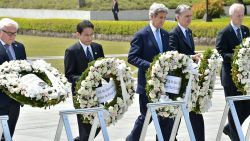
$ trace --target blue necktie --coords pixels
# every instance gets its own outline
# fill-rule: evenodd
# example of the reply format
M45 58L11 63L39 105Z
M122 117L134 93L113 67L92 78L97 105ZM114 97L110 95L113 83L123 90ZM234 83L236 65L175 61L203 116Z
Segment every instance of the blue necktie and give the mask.
M89 47L87 47L87 51L85 52L87 52L86 56L89 62L92 62L90 61L94 60L89 50Z
M192 47L190 35L188 30L185 30L186 38L188 44L191 49Z
M162 42L160 36L161 36L160 33L160 29L156 29L156 39L160 52L163 53L163 49Z
M240 42L241 43L242 43L242 39L240 29L239 27L236 31L237 31L237 37Z
M6 50L6 52L9 58L9 60L14 60L12 55L11 54L10 49L10 45L6 44L4 46Z

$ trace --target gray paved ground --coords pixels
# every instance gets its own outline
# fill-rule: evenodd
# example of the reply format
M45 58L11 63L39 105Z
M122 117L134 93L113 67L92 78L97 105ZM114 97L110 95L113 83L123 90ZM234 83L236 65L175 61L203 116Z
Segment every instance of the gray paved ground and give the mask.
M60 110L73 109L72 102L71 98L68 98L67 101L49 109L45 109L33 108L28 106L24 106L21 110L20 118L19 119L16 130L13 140L16 141L53 141L55 134L59 118L59 114L58 114ZM213 102L213 107L209 111L209 112L204 114L205 125L206 139L208 141L214 141L218 130L220 120L222 116L223 110L225 104L224 95L223 91L218 81L216 85L216 89L214 93ZM114 125L108 126L108 131L111 141L125 141L125 137L129 134L133 126L135 120L139 114L138 95L136 95L133 105L129 107L128 111L120 121ZM179 141L188 141L189 137L184 123L182 121L179 132L177 137ZM155 138L155 131L153 125L154 124L150 124L147 132L146 141L153 141ZM75 136L78 134L76 120L75 116L70 116L70 120L72 127L73 135ZM61 140L66 141L65 131L63 129ZM95 140L98 141L103 141L101 132ZM225 141L229 140L228 136L223 135L221 140ZM244 130L246 132L247 125L243 124Z

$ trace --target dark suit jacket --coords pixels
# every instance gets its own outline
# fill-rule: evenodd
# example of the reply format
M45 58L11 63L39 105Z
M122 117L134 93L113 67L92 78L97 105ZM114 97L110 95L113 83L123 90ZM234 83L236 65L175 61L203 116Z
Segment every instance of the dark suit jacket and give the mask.
M194 55L195 53L195 48L193 38L191 38L191 42L192 46L190 47L180 27L177 25L169 34L170 38L169 36L169 45L171 49L171 50L175 50L179 52L180 53L182 53L188 55ZM192 31L189 29L188 29L190 34L191 34L192 37Z
M75 83L80 77L82 73L88 66L88 59L87 59L84 51L83 48L79 42L78 42L66 49L65 54L64 60L65 74L66 78L72 83L72 92L74 96L75 94ZM95 60L98 58L104 57L104 55L103 50L101 45L96 43L91 43L91 45L90 45L93 52L93 56Z
M231 69L232 57L234 52L233 49L235 49L236 46L240 44L240 41L239 41L231 24L230 24L221 31L219 33L216 40L216 47L221 56L222 56L223 60L221 74L221 82L223 86L230 86L234 85L231 75ZM243 38L245 38L249 36L249 29L245 26L242 25L240 28L241 28Z
M188 55L194 55L195 53L195 48L193 38L192 38L191 39L191 48L187 41L180 27L177 25L170 33L169 42L171 50L175 50L179 52L180 53ZM190 119L195 136L196 140L199 141L204 141L205 139L204 123L202 114L197 114L193 112L191 112L189 113ZM192 32L190 29L188 29L191 36L192 37ZM169 95L172 97L176 97L176 95Z
M16 58L16 60L22 60L26 59L26 55L24 45L20 43L15 41L16 42L12 43L12 46L14 50ZM1 92L0 93L0 106L4 106L9 105L14 102L17 102L5 94ZM6 61L10 61L7 54L5 49L3 45L0 42L0 65L4 63Z
M137 93L141 94L145 94L146 77L145 76L146 72L149 67L151 62L152 62L154 57L160 53L156 40L150 26L146 26L146 27L139 31L134 35L134 37L131 42L131 46L128 57L128 62L138 68L138 80ZM169 36L168 32L162 29L160 31L162 40L163 50L164 52L168 50L169 50L168 43L169 45Z
M119 11L118 2L117 2L113 5L112 10L112 12L114 12L118 13Z

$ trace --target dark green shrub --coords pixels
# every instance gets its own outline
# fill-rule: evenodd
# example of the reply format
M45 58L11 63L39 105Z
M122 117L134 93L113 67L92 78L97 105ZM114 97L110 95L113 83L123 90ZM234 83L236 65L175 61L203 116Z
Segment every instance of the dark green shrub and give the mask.
M69 33L75 33L76 31L76 26L81 20L56 19L30 19L16 18L12 18L15 20L19 23L20 27L20 30L29 30L46 31L50 32ZM92 21L95 26L95 33L100 34L113 34L128 35L132 35L136 32L141 29L145 26L148 25L148 21L96 21ZM196 20L192 21L190 27L193 31L194 37L207 37L212 38L216 37L217 33L222 29L229 24L230 21L229 18L222 18L218 19L214 19L213 22L205 22L201 20ZM170 31L174 28L173 27L177 25L177 23L173 21L166 21L163 27L165 30ZM250 18L246 17L244 21L244 25L250 27Z

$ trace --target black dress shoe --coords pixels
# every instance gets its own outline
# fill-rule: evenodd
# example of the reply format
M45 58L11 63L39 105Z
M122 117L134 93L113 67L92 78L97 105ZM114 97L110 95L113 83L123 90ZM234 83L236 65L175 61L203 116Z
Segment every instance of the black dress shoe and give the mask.
M78 135L75 139L74 137L74 141L80 141L80 137Z
M130 141L130 135L127 136L125 141Z
M226 125L223 130L223 133L228 136L229 136L230 139L232 140L232 139L230 131L229 125Z

